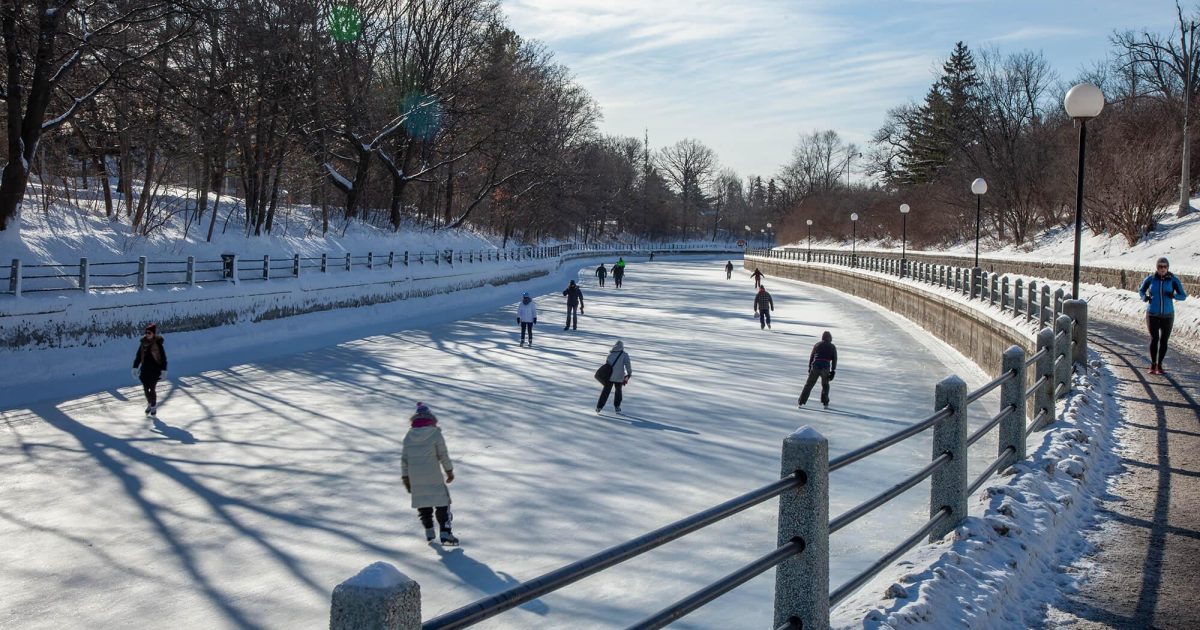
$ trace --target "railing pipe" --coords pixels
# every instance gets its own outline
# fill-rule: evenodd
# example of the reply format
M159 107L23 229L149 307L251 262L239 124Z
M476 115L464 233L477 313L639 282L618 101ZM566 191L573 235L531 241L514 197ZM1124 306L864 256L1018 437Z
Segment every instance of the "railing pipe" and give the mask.
M1014 446L1008 446L1001 449L997 457L971 484L967 491L968 495L975 492L998 470L1009 464L1013 460L1012 456L1015 452ZM1020 441L1024 442L1024 435Z
M902 430L846 453L831 460L829 464L830 473L862 459L872 454L899 443L930 428L942 420L947 418L953 413L949 407L940 409L925 419Z
M835 605L840 602L855 591L913 547L917 545L928 535L932 538L931 532L941 529L952 529L952 526L947 528L946 522L952 522L950 508L941 508L934 513L930 520L911 536L903 541L861 573L844 584L830 595L830 604Z
M867 500L832 520L829 524L829 531L831 535L925 480L945 464L951 461L950 453L945 453L930 462L926 467L885 491Z
M1014 372L1010 370L1005 370L998 376L988 383L973 391L967 395L967 404L971 404L977 401L995 389L1012 380L1015 376Z

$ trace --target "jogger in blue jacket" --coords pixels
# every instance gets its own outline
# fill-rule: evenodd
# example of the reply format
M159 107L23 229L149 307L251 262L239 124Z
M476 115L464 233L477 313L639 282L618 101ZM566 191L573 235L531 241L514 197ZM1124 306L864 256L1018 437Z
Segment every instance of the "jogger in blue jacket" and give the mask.
M1147 324L1150 335L1150 346L1151 374L1164 374L1163 363L1167 350L1167 346L1173 325L1174 313L1174 302L1186 300L1187 295L1180 280L1169 271L1169 260L1164 257L1158 259L1155 273L1146 277L1140 285L1139 295L1143 301L1147 303Z

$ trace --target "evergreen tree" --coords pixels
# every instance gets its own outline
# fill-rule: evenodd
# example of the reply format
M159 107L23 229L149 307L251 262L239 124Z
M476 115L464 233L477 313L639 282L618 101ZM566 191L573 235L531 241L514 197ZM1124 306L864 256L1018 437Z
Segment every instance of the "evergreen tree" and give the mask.
M951 55L943 65L942 74L930 88L923 103L905 119L898 122L903 128L896 183L903 185L917 185L933 181L944 168L958 158L975 139L977 72L972 54L963 42L958 42Z

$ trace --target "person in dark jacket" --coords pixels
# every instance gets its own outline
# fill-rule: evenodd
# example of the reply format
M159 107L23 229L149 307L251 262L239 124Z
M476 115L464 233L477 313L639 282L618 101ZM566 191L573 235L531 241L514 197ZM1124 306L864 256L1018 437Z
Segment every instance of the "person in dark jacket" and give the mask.
M771 324L771 318L770 313L773 309L773 301L771 296L765 289L765 287L760 285L757 293L754 299L754 312L759 317L760 323L760 329L770 328Z
M563 330L573 329L577 329L578 314L584 312L584 303L582 291L573 279L562 293L567 297L567 315L566 324Z
M734 267L731 261L728 261L725 267L726 275L727 279L730 279L733 271Z
M1139 290L1140 297L1147 303L1147 324L1150 335L1150 374L1164 374L1163 363L1167 350L1168 341L1173 327L1174 311L1174 301L1184 301L1187 296L1180 280L1169 271L1169 260L1164 257L1157 260L1155 273L1146 277L1141 284Z
M815 345L810 355L808 377L798 402L801 407L805 405L817 380L821 380L821 401L826 409L829 405L829 398L830 382L836 374L837 360L837 348L832 342L832 334L826 330L822 335L822 340Z
M612 274L616 288L621 288L625 272L625 263L622 257L614 265L612 269Z
M156 416L156 387L159 380L167 377L167 356L165 352L163 337L158 335L156 324L150 323L145 329L133 361L131 376L141 382L147 403L145 413L150 416Z
M608 274L608 270L606 268L603 263L596 269L595 274L598 279L598 283L600 287L604 287L606 278Z
M757 268L755 268L751 275L754 280L756 289L757 288L761 287L761 280L763 276L762 272Z

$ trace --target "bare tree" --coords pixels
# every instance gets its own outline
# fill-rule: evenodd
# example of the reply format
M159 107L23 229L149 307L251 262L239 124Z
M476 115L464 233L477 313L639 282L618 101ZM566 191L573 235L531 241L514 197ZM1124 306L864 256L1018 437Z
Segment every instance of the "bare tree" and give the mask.
M657 155L656 164L671 184L680 198L682 215L680 225L686 231L690 228L693 219L698 218L704 199L703 191L708 185L718 166L717 153L696 139L684 139L660 150Z

